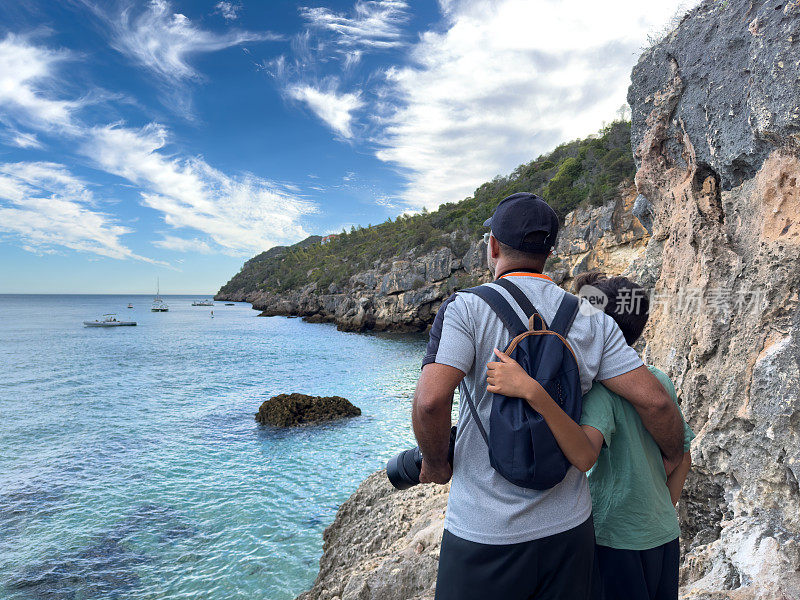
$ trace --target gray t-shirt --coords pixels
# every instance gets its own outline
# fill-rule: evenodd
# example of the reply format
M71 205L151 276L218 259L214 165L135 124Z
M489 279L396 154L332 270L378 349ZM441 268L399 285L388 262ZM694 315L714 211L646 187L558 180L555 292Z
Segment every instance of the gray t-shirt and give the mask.
M464 400L460 404L452 481L444 527L459 538L486 544L509 544L534 540L564 532L583 523L591 514L591 502L586 476L572 466L563 481L551 489L540 491L519 487L506 480L490 466L487 447ZM486 391L486 363L496 360L493 349L505 350L512 337L489 306L475 294L458 293L443 303L433 325L423 365L434 362L454 367L467 374L462 382L475 402L481 421L489 434L492 395ZM588 392L594 380L603 380L623 374L643 365L637 353L628 345L613 319L584 300L567 337L577 359L583 393ZM506 276L524 292L548 324L553 319L565 292L547 277L530 272ZM489 284L506 298L517 311L523 322L527 322L525 314L501 286Z

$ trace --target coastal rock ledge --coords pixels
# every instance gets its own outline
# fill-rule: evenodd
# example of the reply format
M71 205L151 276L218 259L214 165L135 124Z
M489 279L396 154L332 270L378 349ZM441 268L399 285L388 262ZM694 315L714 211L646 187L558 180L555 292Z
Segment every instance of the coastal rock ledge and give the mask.
M440 546L449 486L419 485L405 491L395 490L388 481L384 470L369 475L352 496L339 508L334 523L324 532L324 552L320 562L320 570L312 588L298 596L297 600L433 600Z
M295 393L290 394L281 394L263 402L255 416L255 420L261 424L282 427L287 427L318 423L361 415L361 410L346 399L338 396L326 397L318 397Z

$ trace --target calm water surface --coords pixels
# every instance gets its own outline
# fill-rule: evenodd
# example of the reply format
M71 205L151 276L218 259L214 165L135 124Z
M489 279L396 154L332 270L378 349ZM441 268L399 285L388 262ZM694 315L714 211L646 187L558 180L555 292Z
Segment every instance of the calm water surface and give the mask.
M190 307L192 297L168 296L169 313L149 313L150 296L0 296L0 599L38 599L288 599L308 587L316 575L323 529L332 521L337 508L369 473L381 467L392 454L412 444L410 401L425 343L423 336L384 336L341 333L330 325L308 324L297 319L259 318L249 305ZM362 417L333 424L289 430L259 427L252 417L261 402L280 392L346 396L364 411ZM108 312L139 322L137 327L108 329L84 328L81 323Z

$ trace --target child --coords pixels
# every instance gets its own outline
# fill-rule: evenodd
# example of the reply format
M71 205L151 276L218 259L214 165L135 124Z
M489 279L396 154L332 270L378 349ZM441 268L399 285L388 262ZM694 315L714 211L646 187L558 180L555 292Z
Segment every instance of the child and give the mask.
M678 500L690 467L689 445L695 435L684 422L684 461L668 478L659 448L646 430L632 405L597 382L584 397L581 426L574 422L538 384L514 360L495 350L500 361L488 364L487 391L525 399L546 421L568 460L583 472L588 471L596 538L596 576L594 600L676 600L678 596L679 538L680 530L674 506ZM601 273L588 273L576 279L576 291L590 284L592 295L609 299L604 309L618 324L628 344L632 345L640 337L649 316L649 304L641 286L623 277L608 278ZM674 385L664 373L653 367L649 368L677 403Z

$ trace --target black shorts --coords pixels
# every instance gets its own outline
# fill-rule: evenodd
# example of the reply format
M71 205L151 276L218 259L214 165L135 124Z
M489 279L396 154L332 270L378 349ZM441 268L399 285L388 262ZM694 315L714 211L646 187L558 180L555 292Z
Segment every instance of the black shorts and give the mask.
M435 600L588 600L590 596L595 546L593 521L590 516L584 523L570 530L544 538L516 544L500 545L481 544L462 539L445 530L442 539L436 588Z
M596 549L595 566L595 587L592 600L677 600L678 596L680 547L677 539L652 549L638 551L616 549L598 545Z

